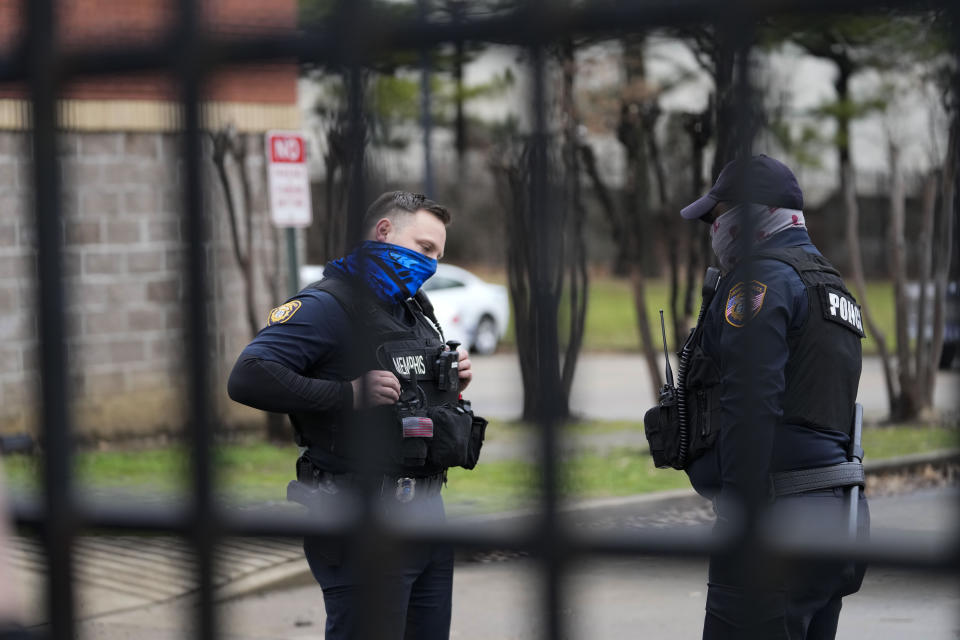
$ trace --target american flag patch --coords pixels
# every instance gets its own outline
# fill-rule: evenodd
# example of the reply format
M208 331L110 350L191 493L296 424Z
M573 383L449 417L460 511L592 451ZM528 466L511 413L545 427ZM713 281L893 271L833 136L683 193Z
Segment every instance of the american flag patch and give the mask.
M749 294L747 290L747 286L742 282L737 283L730 288L725 308L725 318L730 325L737 327L743 327L746 321L748 312L747 308L748 304L747 299L749 295L749 318L755 317L760 310L764 301L767 285L755 280L749 284Z
M410 416L402 418L403 437L424 437L431 438L433 435L433 421L429 417L421 416Z

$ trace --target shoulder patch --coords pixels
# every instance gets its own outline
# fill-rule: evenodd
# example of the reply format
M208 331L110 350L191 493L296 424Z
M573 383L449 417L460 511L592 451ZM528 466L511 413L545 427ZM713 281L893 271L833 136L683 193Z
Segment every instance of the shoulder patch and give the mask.
M301 302L298 300L293 300L271 310L268 320L268 326L270 326L287 322L296 312L301 306Z
M840 289L827 285L820 286L823 315L826 320L834 322L854 332L861 338L865 337L860 306L856 302L849 294Z
M762 307L767 289L767 285L753 279L748 286L743 282L739 282L733 285L729 292L725 307L725 316L727 323L735 327L743 327L747 320L756 316Z

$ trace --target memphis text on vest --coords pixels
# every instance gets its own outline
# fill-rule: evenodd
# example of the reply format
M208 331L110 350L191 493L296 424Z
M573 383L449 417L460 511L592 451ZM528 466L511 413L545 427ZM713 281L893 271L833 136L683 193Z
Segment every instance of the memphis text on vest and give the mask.
M411 370L421 376L426 374L426 367L423 354L415 355L397 356L393 358L393 363L397 371L404 377L409 378Z

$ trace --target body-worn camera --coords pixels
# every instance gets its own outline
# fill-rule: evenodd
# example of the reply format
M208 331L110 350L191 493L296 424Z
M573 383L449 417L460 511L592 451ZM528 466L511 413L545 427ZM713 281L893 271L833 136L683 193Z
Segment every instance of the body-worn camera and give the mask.
M446 344L449 349L442 349L439 353L435 364L436 368L437 386L440 391L448 391L459 392L459 357L458 348L461 343L454 340L449 340Z

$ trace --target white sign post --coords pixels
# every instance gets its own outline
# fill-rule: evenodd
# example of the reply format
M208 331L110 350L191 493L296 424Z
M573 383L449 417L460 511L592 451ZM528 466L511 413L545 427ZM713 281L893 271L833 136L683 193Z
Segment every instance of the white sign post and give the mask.
M309 177L306 162L306 147L303 135L297 132L271 131L266 134L266 154L268 166L268 188L271 219L274 225L286 229L290 295L294 295L299 289L298 264L295 229L309 226L312 221L312 214Z

